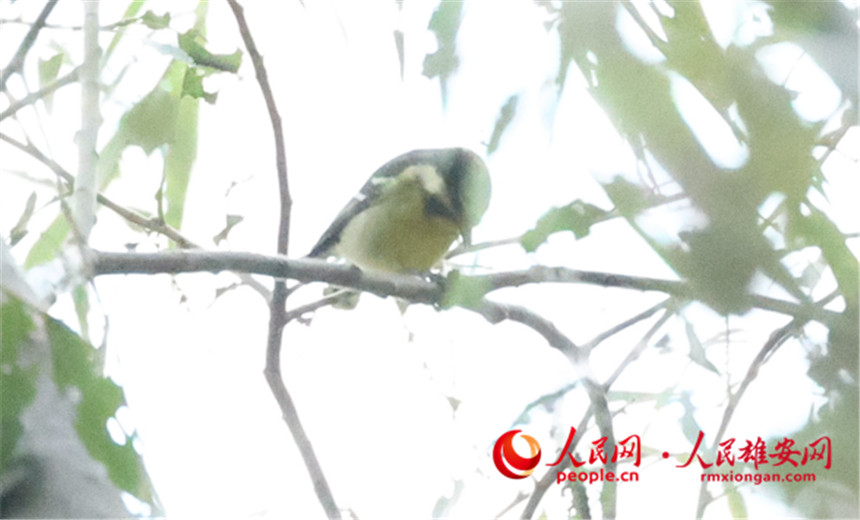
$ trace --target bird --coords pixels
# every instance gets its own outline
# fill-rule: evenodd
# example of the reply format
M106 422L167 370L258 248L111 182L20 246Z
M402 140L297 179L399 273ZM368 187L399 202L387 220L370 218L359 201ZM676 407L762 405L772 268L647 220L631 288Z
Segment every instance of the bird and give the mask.
M485 162L473 150L458 148L418 149L399 155L376 170L353 199L349 201L322 235L308 256L314 258L340 257L361 269L395 273L415 273L426 272L439 263L456 239L461 236L465 245L471 244L471 231L480 221L488 207L491 193L490 176Z

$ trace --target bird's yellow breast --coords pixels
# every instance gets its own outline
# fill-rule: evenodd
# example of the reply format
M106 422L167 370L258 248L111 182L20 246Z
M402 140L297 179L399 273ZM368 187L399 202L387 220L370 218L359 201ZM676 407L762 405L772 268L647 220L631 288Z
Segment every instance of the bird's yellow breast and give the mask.
M424 210L426 193L417 177L397 184L383 194L378 202L353 218L343 231L334 252L362 268L396 272L412 272L428 270L440 260L460 233L457 223L443 216L427 215Z

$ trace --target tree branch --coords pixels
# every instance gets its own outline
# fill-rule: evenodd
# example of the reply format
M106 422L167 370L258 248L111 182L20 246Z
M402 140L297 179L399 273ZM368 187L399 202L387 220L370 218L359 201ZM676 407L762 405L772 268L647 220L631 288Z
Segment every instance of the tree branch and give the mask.
M81 97L81 128L77 137L79 163L73 195L73 225L82 241L87 241L91 230L95 223L95 216L97 205L97 181L96 177L98 157L96 146L101 119L99 101L99 64L101 52L98 42L98 19L99 2L85 2L83 6L84 16L84 29L83 33L84 45L84 60L80 69Z
M462 244L446 254L445 258L452 258L463 254L472 253L487 249L508 245L521 244L528 233L528 232L518 236L468 245ZM641 209L644 211L686 199L687 195L683 193L672 195L652 195L649 199L649 203ZM591 222L592 226L599 223L608 221L623 216L616 208L610 211L606 211L603 215L594 218ZM552 234L563 232L564 231L554 231Z
M285 282L281 279L276 279L270 305L270 316L267 343L265 376L300 452L313 483L319 501L329 518L340 519L341 515L311 444L300 421L297 410L283 380L280 365L280 355L282 344L284 327L287 323L286 304L288 293ZM257 79L264 98L273 129L276 153L276 165L279 188L280 216L276 252L285 256L288 252L292 201L289 189L285 146L281 119L274 98L262 57L257 48L245 18L243 9L236 0L227 0L233 13L246 48L251 58Z
M605 449L609 457L614 453L615 441L611 414L609 410L605 387L597 382L593 376L587 354L566 336L560 332L552 322L522 306L492 302L485 299L470 309L480 314L493 324L506 320L518 322L532 329L544 338L550 346L562 352L581 375L581 380L591 402L590 410L594 416L596 424L602 436L606 438ZM603 487L602 497L603 513L605 518L614 518L616 501L615 484L607 481ZM614 472L617 465L616 461L606 460L606 472ZM531 517L531 512L527 517L524 512L524 518ZM528 507L532 505L531 500Z
M23 98L13 103L5 110L0 115L0 121L1 121L15 114L18 110L35 102L51 94L60 88L76 81L79 76L80 67L77 67L69 73L38 91L29 94Z
M100 193L96 195L98 202L113 211L126 220L143 228L164 235L182 248L199 248L200 246L184 236L180 232L168 225L161 219L153 219L145 217L124 207ZM22 143L0 132L0 141L6 142L42 163L50 169L71 188L74 189L75 177L58 163L47 156L39 149L31 143Z
M642 291L657 291L686 300L695 300L695 290L686 282L590 271L575 270L562 267L550 267L537 265L525 270L474 276L476 280L483 280L484 286L492 290L508 287L516 287L533 283L579 283L609 287L627 288ZM783 314L810 319L828 324L832 320L838 318L839 313L826 310L820 306L795 303L755 294L747 295L753 307Z
M129 253L95 252L99 263L93 271L93 275L139 273L143 274L233 271L251 273L306 282L320 281L384 296L395 296L416 303L436 304L442 300L443 288L438 284L413 276L366 272L352 266L305 258L300 259L245 253L202 251L172 251L156 253ZM684 282L553 267L536 266L527 270L475 276L484 281L491 290L535 283L577 283L636 290L662 292L684 299L693 300L694 291ZM757 308L828 325L841 317L841 313L824 309L823 302L809 306L757 295L750 295Z
M571 461L570 457L565 457L555 471L549 471L535 483L535 486L523 511L520 518L524 520L528 520L533 517L540 502L548 489L556 483L556 476L559 471L563 471L571 467ZM581 440L589 422L593 415L594 407L594 403L591 403L576 428L576 434L569 448L572 452Z
M755 378L759 370L769 356L803 325L801 319L795 318L782 327L773 331L750 365L746 375L737 392L731 395L719 428L712 444L711 450L715 450L724 435L736 407L749 385ZM707 490L707 482L703 481L700 486L696 517L701 519L710 500Z
M159 218L148 218L124 207L98 192L97 200L100 204L108 208L127 221L148 230L162 235L173 241L179 248L190 248L201 249L201 247ZM0 132L0 141L6 142L42 163L50 169L64 182L72 189L74 186L74 176L55 161L47 156L31 143L22 143ZM268 302L271 297L270 291L258 281L248 274L239 272L235 274L242 282L258 293Z
M625 369L634 361L638 358L647 347L651 339L656 333L675 313L670 310L666 310L663 314L637 343L637 344L629 353L605 382L604 385L607 390L611 387Z
M493 324L508 320L520 323L532 329L540 335L553 347L561 352L576 366L585 359L581 356L581 350L566 336L559 331L554 323L524 307L516 305L494 302L484 299L477 305L469 309L479 314Z
M308 282L318 281L385 296L395 296L416 303L435 303L442 297L441 286L413 276L366 272L348 265L329 263L323 260L308 258L297 259L240 252L216 252L197 250L185 250L154 253L123 253L98 251L93 250L90 255L92 275L125 274L177 274L181 273L234 271Z
M248 253L192 251L174 251L158 253L119 253L91 251L92 275L139 273L143 274L238 271L296 280L305 283L318 281L384 296L394 296L414 303L437 304L443 299L445 292L444 284L436 283L414 276L362 271L352 266L307 258L293 259ZM638 344L604 385L594 381L588 366L588 350L577 346L557 329L553 323L523 307L483 300L469 309L479 314L492 323L509 320L524 324L542 336L549 345L563 353L583 375L583 382L591 400L590 414L594 414L596 423L602 435L607 437L606 449L611 453L614 446L611 417L606 400L606 392L623 370L644 348L645 343ZM542 282L575 282L642 290L656 290L680 295L693 294L684 282L678 282L558 268L537 267L529 270L482 276L492 288ZM794 316L791 327L815 319L827 321L841 314L823 310L823 306L838 296L838 292L816 303L817 312L811 314L806 306L756 296L762 308ZM734 406L766 357L786 336L778 331L771 338L752 365L742 386L732 398L732 405L727 411L721 431L725 428ZM523 518L530 518L546 489L545 480L552 482L551 476L540 481L526 507ZM604 487L604 514L608 515L614 511L615 499L613 489ZM673 313L667 312L651 329L647 336L651 336ZM638 320L662 307L664 302L627 321Z
M112 31L118 28L124 27L140 21L141 17L136 17L132 18L126 18L110 24L99 26L99 31ZM43 29L77 31L83 30L83 25L70 25L70 26L45 23L41 25ZM19 18L14 19L0 19L0 25L5 24L13 24L34 25L34 23L25 21Z
M788 340L791 336L801 330L808 320L800 317L796 317L785 325L773 331L749 366L748 370L737 391L729 396L729 402L724 411L721 422L711 447L712 451L716 449L727 429L736 408L747 389L757 376L759 370L784 342ZM704 515L704 511L710 501L707 491L707 482L702 482L697 505L697 517L700 518ZM823 306L838 296L839 292L833 292L818 303Z
M35 42L39 32L44 26L47 18L56 5L57 0L49 0L43 8L39 15L32 25L19 46L19 47L7 66L0 71L0 91L5 91L7 81L11 75L19 71L23 67L24 59L29 50Z
M659 311L666 308L670 303L672 299L668 299L661 302L629 319L614 326L608 330L596 336L590 341L582 346L582 349L591 350L610 337L628 328L633 325L650 317Z
M290 310L286 315L285 319L287 323L296 319L300 319L304 314L311 313L319 309L333 304L339 301L348 290L340 290L326 296L316 301Z

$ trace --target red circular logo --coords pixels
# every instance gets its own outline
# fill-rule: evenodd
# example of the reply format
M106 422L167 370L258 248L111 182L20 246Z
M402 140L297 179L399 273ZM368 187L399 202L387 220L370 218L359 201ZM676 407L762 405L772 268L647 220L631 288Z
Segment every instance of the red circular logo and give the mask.
M493 460L498 470L507 477L513 479L520 479L525 478L532 474L540 459L541 455L540 447L537 441L529 435L521 434L521 437L528 443L531 454L527 457L523 457L516 452L513 446L513 441L516 436L522 430L514 430L504 433L496 442L493 451Z

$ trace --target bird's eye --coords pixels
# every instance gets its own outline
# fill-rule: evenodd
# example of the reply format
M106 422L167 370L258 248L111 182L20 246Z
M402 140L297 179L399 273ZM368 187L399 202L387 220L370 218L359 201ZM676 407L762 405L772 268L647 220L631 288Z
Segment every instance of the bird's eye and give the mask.
M448 218L455 221L459 219L453 210L447 200L437 196L430 196L425 199L424 211L427 216L436 216Z

